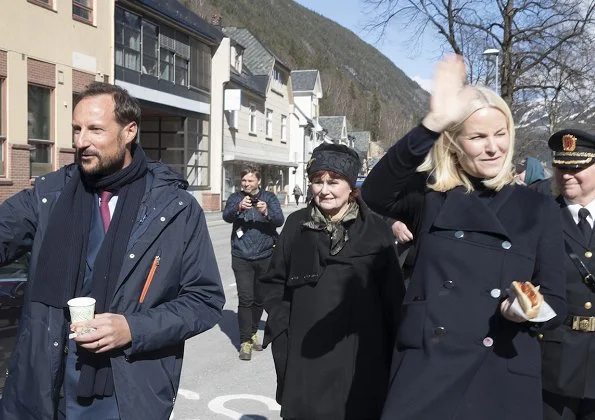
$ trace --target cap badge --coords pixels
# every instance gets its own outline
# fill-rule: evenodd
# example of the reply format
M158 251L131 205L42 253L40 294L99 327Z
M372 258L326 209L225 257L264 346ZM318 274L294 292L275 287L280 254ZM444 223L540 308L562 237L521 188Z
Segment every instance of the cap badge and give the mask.
M571 152L575 150L576 146L577 139L574 135L567 134L562 137L562 142L563 150L567 152Z

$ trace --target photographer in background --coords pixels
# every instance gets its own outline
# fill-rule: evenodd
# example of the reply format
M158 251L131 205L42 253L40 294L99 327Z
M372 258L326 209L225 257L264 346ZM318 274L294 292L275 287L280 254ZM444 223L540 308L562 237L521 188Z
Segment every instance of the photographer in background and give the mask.
M259 278L268 268L270 260L278 235L276 228L283 225L284 218L279 202L274 193L261 189L261 178L259 170L254 167L246 167L240 172L242 190L234 193L228 198L223 214L223 219L229 223L233 223L231 235L232 268L235 274L238 296L238 320L240 336L240 349L239 356L240 360L251 360L252 350L261 351L262 347L257 338L258 327L263 312L262 297L259 288Z

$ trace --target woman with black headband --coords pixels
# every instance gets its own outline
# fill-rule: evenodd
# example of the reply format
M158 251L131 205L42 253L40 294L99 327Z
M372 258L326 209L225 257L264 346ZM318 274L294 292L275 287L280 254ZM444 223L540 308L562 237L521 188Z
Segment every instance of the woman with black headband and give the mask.
M371 212L361 200L355 187L360 161L355 151L343 145L323 144L315 149L307 167L313 198L307 207L290 214L273 254L269 271L261 280L263 286L264 306L268 314L264 345L271 343L277 376L277 400L281 405L281 416L286 419L328 420L353 419L379 419L388 386L390 363L400 305L404 290L390 230L384 220Z

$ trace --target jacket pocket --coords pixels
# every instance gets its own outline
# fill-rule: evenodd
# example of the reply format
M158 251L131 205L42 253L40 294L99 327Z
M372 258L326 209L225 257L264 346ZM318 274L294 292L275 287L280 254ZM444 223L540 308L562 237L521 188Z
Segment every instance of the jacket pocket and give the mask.
M423 348L424 329L427 307L427 303L424 299L420 301L412 301L407 303L403 303L401 321L397 334L397 347L400 349L405 349L409 348L418 349Z

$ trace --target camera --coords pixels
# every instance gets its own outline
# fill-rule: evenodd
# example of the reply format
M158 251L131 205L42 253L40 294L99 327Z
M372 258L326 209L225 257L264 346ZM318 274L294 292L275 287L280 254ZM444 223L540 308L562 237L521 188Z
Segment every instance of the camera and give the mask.
M258 202L259 201L258 198L251 196L250 199L252 206L256 206L256 205Z

